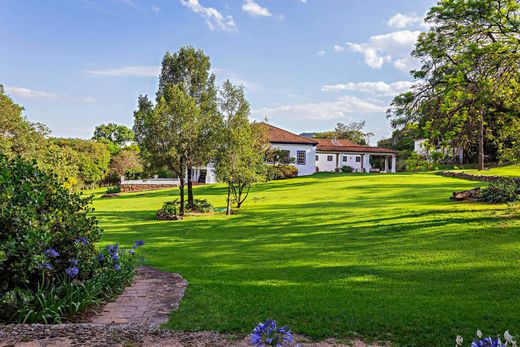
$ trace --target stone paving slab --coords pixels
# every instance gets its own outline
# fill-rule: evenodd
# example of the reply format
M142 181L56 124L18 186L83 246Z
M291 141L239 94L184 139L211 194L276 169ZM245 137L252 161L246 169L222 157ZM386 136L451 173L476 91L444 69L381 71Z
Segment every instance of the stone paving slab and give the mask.
M120 324L131 323L146 326L158 326L168 321L169 313L173 310L177 309L186 289L187 283L180 275L171 273L163 272L159 270L144 266L137 269L138 273L131 286L127 287L122 294L118 297L116 301L106 304L102 311L90 321L95 324Z

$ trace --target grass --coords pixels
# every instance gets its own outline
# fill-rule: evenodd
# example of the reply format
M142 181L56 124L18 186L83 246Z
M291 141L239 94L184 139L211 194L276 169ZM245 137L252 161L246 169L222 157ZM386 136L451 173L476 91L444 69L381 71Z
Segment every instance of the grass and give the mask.
M462 171L466 173L476 175L497 176L520 177L520 165L510 165L506 166L501 166L485 170L480 171L476 169L460 170L454 170L457 171Z
M162 222L154 220L155 211L167 200L177 197L175 190L125 194L119 198L95 200L96 214L105 230L104 242L118 242L129 246L136 239L144 239L148 265L180 274L188 280L189 286L179 310L172 313L168 328L187 331L213 330L222 332L247 333L260 321L269 318L291 326L295 332L319 339L330 337L344 338L358 336L368 340L391 341L394 346L451 346L457 333L471 338L477 328L488 334L502 333L507 329L520 334L520 303L518 299L520 274L520 213L515 207L477 203L455 203L448 200L452 191L472 188L475 182L424 174L366 175L323 174L256 185L240 213L232 216L217 215L190 218L183 221ZM206 198L218 207L224 207L224 186L200 186L195 188L196 196Z

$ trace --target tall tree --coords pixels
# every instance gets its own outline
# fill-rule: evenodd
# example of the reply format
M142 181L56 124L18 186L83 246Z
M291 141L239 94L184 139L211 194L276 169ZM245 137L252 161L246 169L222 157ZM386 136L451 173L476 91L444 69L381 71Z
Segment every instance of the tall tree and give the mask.
M419 125L430 142L445 148L462 147L468 148L475 143L478 147L479 169L483 169L485 158L484 149L486 140L491 141L499 146L504 140L499 134L501 124L513 122L520 107L518 100L520 89L518 85L520 57L520 29L519 4L517 0L442 0L428 12L426 19L432 26L429 31L420 35L415 49L412 54L422 62L421 68L411 72L416 81L412 90L396 97L388 114L392 119L392 125L397 128L411 124Z
M171 86L176 85L187 95L193 98L198 109L196 116L190 119L192 144L187 149L185 163L187 167L188 205L193 206L192 168L206 165L214 155L215 142L219 120L216 101L217 95L215 84L215 75L210 72L211 65L209 57L201 50L197 50L189 45L172 54L167 52L163 59L157 95L157 102L162 98L167 98L166 90Z
M131 144L134 139L134 132L129 128L123 125L116 124L112 123L103 124L96 126L92 139L97 141L106 143L109 149L113 155L117 154L124 148Z
M249 121L250 107L245 98L243 87L234 86L231 82L225 81L221 91L219 101L220 110L223 120L223 125L220 133L219 142L216 154L216 162L215 167L217 179L227 184L227 203L226 214L231 214L231 198L232 194L238 209L248 196L251 184L262 178L261 172L264 166L264 158L262 148L266 145L263 141L262 127Z
M163 88L162 93L155 106L146 96L140 96L138 104L138 108L134 113L134 131L136 135L136 140L142 150L142 154L151 168L156 169L166 168L177 173L179 180L180 210L180 216L185 216L185 200L184 193L188 156L194 143L194 137L196 132L192 126L194 119L200 118L200 110L197 106L195 99L190 96L178 85L171 85Z
M367 137L373 136L373 133L366 133L362 131L365 126L365 121L360 122L352 122L348 124L338 123L333 131L329 131L317 133L313 134L315 138L341 139L345 139L361 145L368 145Z

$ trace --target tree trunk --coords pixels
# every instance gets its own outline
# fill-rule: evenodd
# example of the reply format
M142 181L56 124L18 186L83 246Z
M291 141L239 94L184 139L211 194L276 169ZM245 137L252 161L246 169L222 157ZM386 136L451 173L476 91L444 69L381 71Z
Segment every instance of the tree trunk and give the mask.
M179 215L183 217L185 214L185 205L184 196L185 176L185 162L182 158L181 161L179 176L179 184L180 204L180 208Z
M479 128L478 141L479 139L478 160L478 170L483 170L485 169L485 165L484 144L484 109L482 108L480 112L479 125L478 123Z
M230 184L228 184L227 196L227 200L226 215L230 215L231 213L231 198L230 200L231 191Z
M192 208L194 204L194 200L192 182L192 169L189 167L188 166L187 173L187 179L188 195L188 199L187 204L188 208Z

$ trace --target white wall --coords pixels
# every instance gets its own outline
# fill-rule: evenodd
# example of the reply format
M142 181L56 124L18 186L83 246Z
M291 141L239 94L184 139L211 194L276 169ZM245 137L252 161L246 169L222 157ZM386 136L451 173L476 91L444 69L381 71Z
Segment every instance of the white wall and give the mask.
M337 164L336 162L337 158L337 153L317 153L318 160L315 162L320 172L328 172L335 171ZM349 166L353 168L357 172L361 172L361 161L357 162L355 158L361 158L361 155L356 153L339 153L339 168L345 166ZM332 156L332 161L327 160L329 156ZM346 158L346 161L343 161L343 158Z
M313 175L316 171L316 146L312 145L300 144L288 144L274 143L270 146L273 148L283 150L288 150L290 153L290 157L294 158L295 162L291 164L298 169L298 175L300 176ZM297 151L306 151L306 157L305 164L301 165L297 164L296 160L297 156Z
M464 158L464 152L463 148L458 147L460 148L455 148L451 150L437 148L433 151L441 151L446 155L450 157L457 158L460 163L462 163ZM414 150L417 154L428 157L429 159L430 154L426 148L425 147L425 139L414 140Z

